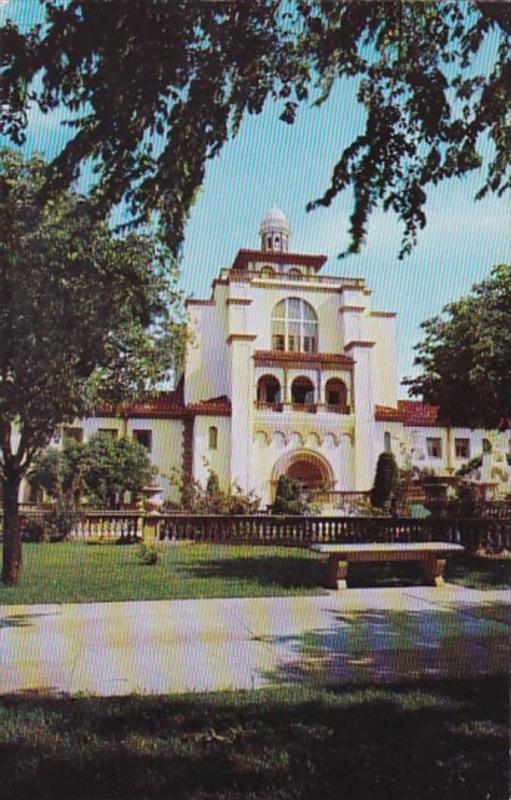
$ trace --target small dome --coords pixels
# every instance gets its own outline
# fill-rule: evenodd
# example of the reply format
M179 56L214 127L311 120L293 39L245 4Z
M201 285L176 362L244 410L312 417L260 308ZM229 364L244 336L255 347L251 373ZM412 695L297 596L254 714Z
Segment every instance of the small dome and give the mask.
M287 251L291 232L290 226L286 216L283 211L275 207L271 207L267 212L261 223L259 231L261 239L261 246L263 251Z
M290 227L286 216L283 211L275 207L271 207L267 212L261 223L260 230L261 234L269 231L280 230L288 234L290 233Z

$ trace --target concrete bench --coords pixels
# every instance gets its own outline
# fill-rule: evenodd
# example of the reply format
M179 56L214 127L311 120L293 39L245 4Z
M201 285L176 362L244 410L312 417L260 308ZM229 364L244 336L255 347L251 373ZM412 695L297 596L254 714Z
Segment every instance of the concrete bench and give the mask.
M421 542L417 543L374 543L352 544L316 544L310 545L310 549L316 552L328 555L328 570L326 588L335 589L347 589L347 575L350 562L366 562L413 561L422 563L424 579L428 585L439 586L443 585L443 573L447 556L464 551L462 546L454 544L438 542Z

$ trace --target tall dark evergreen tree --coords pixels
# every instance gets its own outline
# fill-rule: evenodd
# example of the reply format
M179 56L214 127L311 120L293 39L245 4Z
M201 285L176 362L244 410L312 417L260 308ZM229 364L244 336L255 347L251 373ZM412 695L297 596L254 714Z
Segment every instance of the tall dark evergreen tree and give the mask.
M397 486L398 472L396 461L393 453L384 452L380 454L377 462L374 483L370 493L370 500L373 507L380 508L390 507L389 506Z

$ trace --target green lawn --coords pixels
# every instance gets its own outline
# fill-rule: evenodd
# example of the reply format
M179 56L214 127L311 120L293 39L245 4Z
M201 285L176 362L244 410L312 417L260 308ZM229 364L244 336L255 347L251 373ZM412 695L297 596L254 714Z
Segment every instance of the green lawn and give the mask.
M0 699L0 796L22 800L233 800L337 800L342 797L351 800L509 800L507 734L509 685L507 679L495 677L475 681L342 689L303 687L173 697L81 698L13 697Z
M270 547L251 547L216 545L163 544L161 548L161 563L153 566L139 564L138 546L94 545L71 543L25 544L23 551L24 561L21 584L15 587L0 586L0 604L142 600L215 597L252 597L320 593L323 575L321 558L305 550Z
M22 580L19 586L7 588L0 583L0 604L16 604L168 599L218 597L253 597L321 593L325 574L325 559L304 549L292 548L215 545L162 544L162 562L154 566L139 564L138 546L94 545L71 543L25 544ZM422 581L419 569L412 564L354 565L350 568L350 585L354 587L420 585ZM448 567L447 580L476 588L504 588L509 582L499 566L487 561L454 560Z

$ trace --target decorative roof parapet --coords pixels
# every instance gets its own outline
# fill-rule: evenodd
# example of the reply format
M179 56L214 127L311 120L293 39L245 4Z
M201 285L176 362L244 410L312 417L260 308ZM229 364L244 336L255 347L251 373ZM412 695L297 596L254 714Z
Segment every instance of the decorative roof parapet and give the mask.
M313 267L318 272L328 259L326 255L318 255L298 253L276 250L269 251L245 249L238 250L238 252L231 268L233 270L246 270L249 264L255 262L290 264Z

